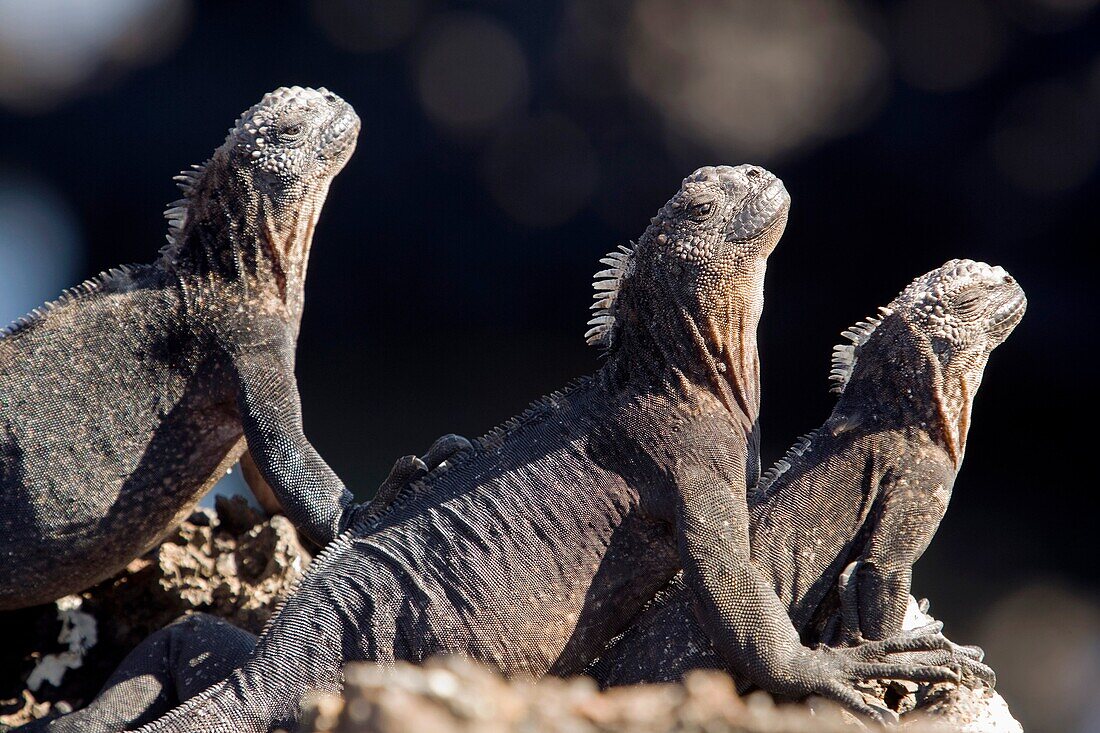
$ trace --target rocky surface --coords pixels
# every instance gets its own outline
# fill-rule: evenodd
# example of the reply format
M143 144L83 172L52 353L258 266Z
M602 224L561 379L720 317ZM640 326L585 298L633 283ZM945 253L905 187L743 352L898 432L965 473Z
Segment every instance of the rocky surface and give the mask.
M344 697L319 696L308 703L302 730L309 733L395 733L407 731L432 731L436 733L516 733L534 731L550 733L644 733L823 732L859 730L845 723L846 715L830 704L775 706L770 697L762 693L739 699L729 676L715 672L695 672L683 684L624 687L601 692L589 678L506 681L496 673L466 659L446 658L431 660L421 667L400 664L389 674L369 665L348 666Z
M432 731L436 733L729 733L848 733L868 728L831 703L817 698L805 704L777 704L761 691L740 699L728 675L711 671L692 672L682 684L623 687L600 692L589 678L507 681L494 671L462 658L442 658L417 666L400 664L391 673L363 663L347 668L344 696L318 696L307 702L302 733L402 733L406 731ZM964 731L968 733L1005 733L1020 729L990 701L1001 699L991 690L939 685L915 693L916 710L901 717L901 729L910 733L929 731Z
M218 499L215 511L198 510L153 551L133 561L122 573L85 592L49 605L0 614L6 640L0 647L0 730L59 711L81 707L92 697L124 656L146 636L184 614L199 611L214 614L258 634L282 597L299 579L312 558L287 518L278 515L268 518L251 508L242 498Z

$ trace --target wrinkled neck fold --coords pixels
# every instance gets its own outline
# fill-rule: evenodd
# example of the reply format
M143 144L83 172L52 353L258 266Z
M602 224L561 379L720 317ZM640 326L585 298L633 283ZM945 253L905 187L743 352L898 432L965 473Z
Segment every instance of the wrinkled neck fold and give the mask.
M319 214L327 194L328 185L320 185L294 203L277 203L248 184L228 175L219 176L209 165L204 175L187 197L185 223L166 250L165 263L176 275L185 292L199 299L207 288L217 283L234 283L253 293L272 293L281 301L291 319L299 321L304 301L304 284L312 240Z
M941 378L941 387L937 392L937 408L942 420L943 439L955 464L956 470L960 467L964 456L971 419L974 398L981 382L987 354L977 367L962 370L959 374L953 374L945 370Z
M704 391L716 397L749 435L758 416L760 401L760 365L757 347L757 328L762 311L764 261L756 260L749 269L739 271L739 286L726 288L722 298L704 304L685 295L682 287L666 278L652 278L645 288L651 291L643 299L635 290L623 294L621 330L610 367L624 379L667 384L689 402L696 401Z

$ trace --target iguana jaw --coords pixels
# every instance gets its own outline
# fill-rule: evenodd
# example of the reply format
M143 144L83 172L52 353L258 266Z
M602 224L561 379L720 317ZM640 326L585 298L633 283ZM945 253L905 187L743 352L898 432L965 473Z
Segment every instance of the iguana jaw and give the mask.
M1003 296L1000 304L991 306L992 313L985 319L984 337L968 349L961 349L943 367L937 398L943 421L944 441L958 469L961 464L965 451L974 398L981 383L985 368L992 351L1004 341L1021 320L1026 310L1027 301L1021 289Z

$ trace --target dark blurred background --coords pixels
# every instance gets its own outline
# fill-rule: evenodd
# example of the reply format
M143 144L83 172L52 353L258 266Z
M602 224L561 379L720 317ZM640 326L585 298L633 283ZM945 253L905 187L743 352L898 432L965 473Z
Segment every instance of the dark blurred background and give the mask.
M985 645L1011 707L1029 730L1099 731L1100 706L1089 692L1100 677L1100 613L1091 476L1095 385L1097 200L1100 192L1100 15L1096 0L909 0L871 5L837 0L473 2L418 0L319 0L303 4L150 0L0 0L0 320L5 323L80 280L116 263L152 260L167 229L158 212L177 195L170 176L213 151L238 113L276 85L326 85L355 105L364 122L357 154L333 187L314 246L297 367L309 436L337 472L365 498L398 455L421 451L443 431L479 435L541 394L597 367L597 353L583 344L592 275L602 254L636 236L688 172L702 164L759 162L783 177L794 200L787 234L772 260L761 336L766 464L830 411L826 374L836 333L889 299L913 277L957 256L1004 265L1026 287L1030 312L1010 340L993 355L976 407L967 456L947 518L916 572L915 593L929 596L953 639Z

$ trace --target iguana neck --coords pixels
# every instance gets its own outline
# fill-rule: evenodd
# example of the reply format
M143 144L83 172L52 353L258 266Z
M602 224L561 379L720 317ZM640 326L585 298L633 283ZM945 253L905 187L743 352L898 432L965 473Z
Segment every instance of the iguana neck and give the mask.
M327 193L327 184L317 184L298 202L278 204L254 189L250 183L208 165L180 204L186 213L181 227L172 235L162 257L162 264L176 276L189 300L202 298L215 283L234 283L244 288L251 298L271 299L294 321L300 320L304 299L304 285L313 233Z
M704 393L713 395L727 408L748 435L758 416L760 400L760 368L757 347L757 328L762 311L765 260L759 259L742 265L737 286L722 286L725 294L719 307L688 301L683 289L661 278L653 278L662 292L637 298L633 292L624 292L623 317L617 346L611 354L608 369L622 382L633 382L636 386L666 384L681 399L690 404L699 401Z
M887 317L874 333L873 342L863 346L850 381L833 411L828 426L835 433L857 426L864 432L885 431L900 431L923 434L946 451L957 471L963 459L972 403L980 378L946 374L927 339L896 313Z

